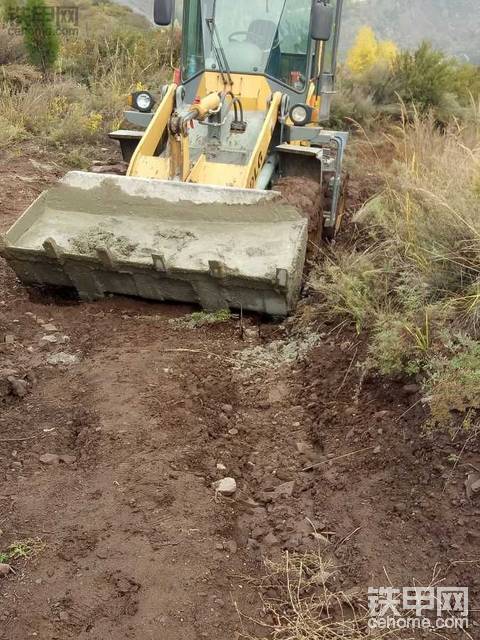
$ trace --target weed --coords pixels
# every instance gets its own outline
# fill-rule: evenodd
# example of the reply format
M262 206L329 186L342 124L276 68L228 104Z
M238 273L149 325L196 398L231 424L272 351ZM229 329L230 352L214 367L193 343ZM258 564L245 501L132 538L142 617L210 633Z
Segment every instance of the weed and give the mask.
M178 328L186 328L193 329L205 326L219 324L229 321L232 317L231 311L228 309L223 309L212 313L208 313L203 311L193 313L180 318L172 319L168 322Z
M22 559L27 560L41 553L45 548L46 544L41 539L38 538L34 539L28 539L12 543L5 552L0 553L0 562L8 564L13 561Z
M422 117L417 113L412 120L404 119L401 125L388 134L393 162L383 169L383 191L363 207L354 219L362 233L361 244L342 249L312 272L311 285L320 295L323 313L349 319L358 330L366 329L369 333L368 366L385 375L414 375L423 380L432 415L431 423L449 428L461 422L465 430L469 423L460 417L467 412L480 410L476 390L480 382L480 194L478 188L480 157L480 134L468 127L460 128L453 124L445 129L439 129L433 116Z
M478 391L480 384L480 342L461 334L456 336L454 340L448 344L445 353L434 358L428 364L429 375L425 385L425 389L428 396L431 410L430 425L435 426L439 424L454 428L458 423L459 416L464 416L473 410L476 414L480 409L480 398ZM472 421L462 419L463 426L467 430Z
M380 266L376 251L358 252L354 249L353 251L339 251L335 257L327 257L324 263L314 270L310 279L310 283L314 290L321 294L324 300L323 309L333 317L340 316L353 320L358 332L375 317L387 294L386 287L387 283L386 276L388 265Z

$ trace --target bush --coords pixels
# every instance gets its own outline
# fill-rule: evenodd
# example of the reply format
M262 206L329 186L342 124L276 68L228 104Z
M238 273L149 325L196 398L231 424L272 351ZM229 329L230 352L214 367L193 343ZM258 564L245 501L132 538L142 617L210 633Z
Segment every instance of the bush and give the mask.
M27 53L23 42L23 38L19 35L14 35L10 32L8 27L0 24L0 65L16 64L27 62Z
M442 108L446 96L455 92L454 84L456 72L456 65L442 53L433 49L430 44L424 42L414 52L404 51L395 59L392 71L391 88L405 104L413 104L419 112L426 113L433 108Z
M352 248L341 248L311 275L311 286L320 296L322 311L331 317L338 316L353 322L357 329L369 331L369 365L384 375L417 375L425 382L435 423L448 424L450 413L478 407L472 393L478 381L474 372L480 352L480 188L480 131L452 127L441 130L432 116L422 118L417 113L412 122L406 120L390 138L390 156L395 159L384 170L382 193L367 203L354 219L361 232L361 242ZM464 387L456 402L454 388Z
M466 63L461 63L432 48L430 44L424 42L414 51L404 51L396 55L390 65L379 62L369 64L360 72L353 71L347 67L340 72L339 82L340 90L334 101L332 119L336 125L340 119L349 119L358 122L364 127L368 127L380 120L400 119L403 113L413 120L415 113L425 114L432 113L440 124L447 124L454 118L464 121L471 119L472 106L480 100L480 68Z
M433 359L429 364L429 377L425 386L428 394L431 410L430 425L435 426L439 425L451 428L458 428L459 418L463 428L469 428L472 424L472 418L477 415L480 409L480 396L478 392L480 385L480 343L464 335L458 334L454 341L450 342L444 354Z
M56 61L59 49L59 41L54 24L52 16L43 0L27 0L25 6L22 11L20 20L26 48L30 62L35 66L39 67L44 72L52 68Z

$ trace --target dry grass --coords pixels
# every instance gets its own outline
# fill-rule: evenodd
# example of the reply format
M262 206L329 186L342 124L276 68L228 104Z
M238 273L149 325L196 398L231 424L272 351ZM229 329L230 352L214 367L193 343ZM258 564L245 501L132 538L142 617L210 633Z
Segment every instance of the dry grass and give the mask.
M25 54L21 38L11 36L6 25L0 27L0 148L27 139L36 139L46 146L53 146L74 156L77 149L82 157L85 147L105 144L106 134L121 125L127 95L133 90L145 87L156 93L171 76L171 30L153 30L146 20L121 7L109 3L93 4L87 0L82 0L80 7L80 32L77 38L62 39L60 56L54 73L43 79L38 71L25 64ZM174 34L174 57L178 56L178 34Z
M265 560L266 575L261 582L260 589L263 605L263 620L253 621L258 625L274 640L363 640L367 638L384 637L386 635L372 635L368 628L367 610L361 603L360 593L356 591L344 592L338 585L338 576L334 561L325 553L319 551L305 554L300 554L285 552L279 561ZM241 636L253 640L253 636L247 635Z
M370 342L368 366L388 375L416 375L425 386L436 423L458 423L458 414L478 406L474 392L477 382L475 371L480 335L480 125L479 110L472 103L473 120L464 123L452 122L448 128L439 128L434 118L416 116L387 133L391 162L383 164L383 187L380 193L361 208L354 219L359 232L355 245L337 249L311 276L311 285L320 295L323 312L354 322L358 331L368 329Z

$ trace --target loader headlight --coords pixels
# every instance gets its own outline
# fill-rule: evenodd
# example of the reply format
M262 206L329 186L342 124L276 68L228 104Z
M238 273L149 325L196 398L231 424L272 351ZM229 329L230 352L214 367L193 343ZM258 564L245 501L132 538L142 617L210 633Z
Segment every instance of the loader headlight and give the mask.
M131 105L136 109L141 112L146 113L151 111L155 103L155 99L153 97L149 92L145 91L139 91L131 94Z
M296 126L304 126L312 121L312 109L308 105L302 104L296 104L291 108L290 113L290 118Z

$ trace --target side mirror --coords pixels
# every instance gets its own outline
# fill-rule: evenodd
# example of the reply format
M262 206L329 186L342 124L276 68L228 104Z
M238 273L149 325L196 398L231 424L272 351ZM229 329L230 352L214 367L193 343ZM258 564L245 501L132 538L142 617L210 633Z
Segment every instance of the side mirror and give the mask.
M154 0L154 21L156 25L163 26L167 26L171 24L174 17L175 4L175 0Z
M312 7L312 28L311 38L317 41L327 41L331 38L335 16L335 11L333 6L326 3L326 0L314 0Z

